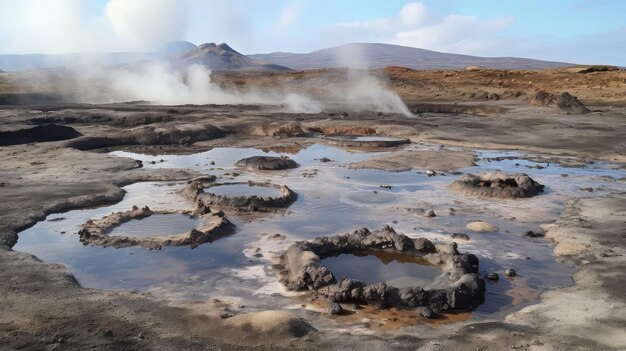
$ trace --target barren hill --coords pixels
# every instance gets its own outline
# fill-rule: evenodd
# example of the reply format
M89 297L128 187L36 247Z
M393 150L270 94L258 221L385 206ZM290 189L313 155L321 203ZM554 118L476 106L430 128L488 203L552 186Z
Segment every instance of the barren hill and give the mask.
M354 43L301 54L279 52L264 54L247 55L252 59L265 61L299 70L336 67L362 66L369 68L382 68L388 66L398 66L416 69L448 69L463 68L469 66L479 66L488 68L507 69L534 69L563 67L573 65L568 63L537 60L525 58L507 57L482 57L445 53L416 48L395 45L374 43Z
M169 59L177 66L184 66L192 64L201 64L213 70L239 70L262 71L283 71L290 69L276 64L271 64L254 59L240 53L233 49L225 43L220 44L210 43L205 43L189 50L173 56Z

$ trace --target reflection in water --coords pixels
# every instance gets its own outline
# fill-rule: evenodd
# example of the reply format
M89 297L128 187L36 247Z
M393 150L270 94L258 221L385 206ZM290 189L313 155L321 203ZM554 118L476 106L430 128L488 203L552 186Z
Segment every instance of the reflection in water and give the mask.
M228 197L252 196L265 197L281 197L282 195L280 188L251 185L247 183L237 183L233 184L222 184L224 185L217 184L205 189L205 192Z
M374 141L372 142L381 141L401 141L406 139L404 139L391 137L379 136L362 136L342 135L338 135L336 136L330 136L326 137L327 139L344 140L360 141L365 142Z
M429 264L423 258L411 256L392 254L380 251L356 251L351 253L342 253L334 256L324 257L321 262L325 266L329 269L338 280L344 277L360 280L368 284L373 284L381 282L398 288L413 287L425 287L432 283L435 277L441 275L441 270Z
M149 237L178 234L188 232L192 229L197 228L201 223L200 219L181 214L157 214L159 213L140 219L133 219L114 227L108 234L114 236Z
M81 245L76 234L84 221L118 211L129 210L133 205L167 209L190 209L191 204L177 194L184 183L138 183L125 187L127 194L121 203L101 208L70 211L53 217L66 217L58 221L42 221L21 233L15 250L29 252L46 261L64 264L85 287L139 290L170 298L203 300L210 296L233 301L244 300L248 308L279 308L293 304L269 267L292 241L343 233L360 227L379 228L386 224L411 237L423 236L435 241L450 241L450 233L463 232L468 221L481 220L492 223L502 229L496 233L469 233L470 241L458 242L460 251L474 253L480 258L480 270L502 272L507 268L515 268L519 275L511 280L504 278L497 282L488 282L486 302L470 315L472 319L499 318L537 300L538 294L548 288L571 284L572 266L556 262L549 242L541 238L531 239L521 236L526 230L539 230L539 224L553 221L562 209L565 199L574 196L599 196L611 191L626 191L625 182L612 180L626 177L626 172L610 170L606 164L599 163L583 168L568 168L542 162L543 169L528 168L538 163L515 158L523 155L504 152L478 152L479 157L507 156L514 158L493 162L479 162L478 166L462 170L473 173L497 169L509 172L524 172L546 186L546 193L530 199L519 200L483 199L468 197L448 191L447 186L461 175L430 176L412 171L388 172L377 170L354 170L343 167L346 163L363 160L386 153L353 153L327 146L313 145L291 157L302 166L298 169L263 173L242 172L233 166L241 158L259 155L281 156L276 152L267 153L256 149L218 148L198 154L150 156L117 151L111 154L141 159L146 168L190 168L200 172L217 175L219 182L228 181L233 172L240 173L236 181L268 181L275 184L285 184L300 196L284 214L267 214L258 220L232 214L230 219L236 225L235 234L192 249L188 247L166 247L159 251L136 248L115 249ZM426 219L422 214L424 209L433 209L438 217ZM365 257L353 257L361 263L345 268L358 269ZM461 314L447 320L471 318L469 314ZM273 233L282 233L287 238L274 240ZM425 147L413 144L403 149L410 150ZM594 193L579 190L585 187L594 187ZM318 160L324 157L337 161L324 163ZM303 172L314 172L314 177L303 177ZM381 183L392 185L391 189L380 188ZM374 201L373 193L386 201ZM327 323L319 322L316 327L325 328Z

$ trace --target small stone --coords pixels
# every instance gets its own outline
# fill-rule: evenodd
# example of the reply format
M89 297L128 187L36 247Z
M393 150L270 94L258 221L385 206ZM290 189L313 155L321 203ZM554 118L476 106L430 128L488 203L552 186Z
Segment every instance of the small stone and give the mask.
M453 239L464 240L470 240L470 238L467 234L463 233L452 233L451 236Z
M393 188L392 187L391 185L387 184L384 184L380 185L380 188L389 189Z
M103 333L103 334L105 337L109 337L113 336L113 331L109 329L105 329Z
M544 235L544 234L536 232L529 230L524 233L523 236L532 238L543 237Z
M422 306L417 309L417 311L418 315L424 318L425 318L429 319L433 317L433 312L431 308L427 306Z
M343 313L343 309L341 305L338 303L334 302L330 302L328 308L329 313L332 315L339 315Z
M587 187L579 189L582 191L588 192L592 192L595 190L591 187Z
M455 215L456 210L453 208L449 208L448 211L449 214L451 215Z
M424 214L425 217L430 218L436 217L436 214L433 209L426 211Z
M363 309L361 308L363 307L358 304L353 304L352 307L353 310L358 310Z
M430 177L435 176L437 173L435 171L431 170L427 170L426 173L427 176Z
M498 281L499 279L499 275L495 272L488 272L485 276L486 279L494 281Z
M517 275L515 270L511 268L505 270L505 275L508 277L515 277Z
M220 314L220 316L222 319L226 319L231 317L234 316L230 313L228 312L224 312Z
M324 157L323 157L319 159L319 161L324 163L331 162L331 159Z
M146 338L145 337L143 333L139 333L137 337L142 340Z

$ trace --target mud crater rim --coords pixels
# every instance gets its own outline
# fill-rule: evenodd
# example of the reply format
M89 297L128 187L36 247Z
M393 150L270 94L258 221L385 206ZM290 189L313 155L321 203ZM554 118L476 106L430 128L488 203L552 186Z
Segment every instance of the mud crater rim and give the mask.
M242 211L260 211L269 210L277 208L285 208L289 206L296 200L298 196L295 192L285 185L280 185L267 182L256 182L252 181L244 182L230 182L212 183L206 184L201 181L190 181L183 191L183 195L194 202L196 209L201 212L209 210L211 206L223 208L233 208ZM248 195L243 195L229 196L221 194L212 193L211 190L221 186L243 186L269 188L275 189L279 191L278 196L259 196L254 194Z
M115 248L137 246L149 249L160 249L164 246L185 246L189 245L193 247L206 242L212 242L227 232L227 228L232 226L223 213L199 212L195 210L178 210L164 209L152 210L146 206L140 208L134 205L132 210L115 212L97 219L91 219L82 224L78 233L80 241L85 245L91 244L106 247L117 247ZM200 220L200 225L187 231L153 236L142 236L119 234L111 235L111 231L120 226L133 220L139 220L148 218L154 215L184 215Z
M386 226L381 229L373 231L363 228L344 234L297 242L291 245L280 258L280 263L275 267L279 269L280 280L288 290L302 291L311 290L327 296L330 301L339 302L357 301L366 303L380 309L391 307L413 308L427 306L437 312L471 310L484 302L485 280L479 276L478 259L474 254L458 252L456 243L435 244L423 237L412 239L403 234L398 234L392 227ZM352 253L358 251L381 251L386 253L408 257L418 257L424 259L442 271L431 285L400 288L382 283L367 284L360 280L345 277L339 280L333 274L322 262L324 258L337 254Z

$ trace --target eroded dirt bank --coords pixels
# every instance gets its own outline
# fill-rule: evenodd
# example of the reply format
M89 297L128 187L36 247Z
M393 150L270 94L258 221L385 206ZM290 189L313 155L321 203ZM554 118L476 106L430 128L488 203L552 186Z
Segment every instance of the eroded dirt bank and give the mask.
M565 115L549 107L535 107L515 101L489 103L508 108L507 112L484 116L465 114L434 114L408 120L405 116L351 113L343 117L326 114L301 115L235 107L84 106L76 105L65 108L23 107L0 110L0 125L4 131L23 129L44 120L70 126L83 135L70 140L0 147L0 199L0 297L0 349L209 349L236 350L246 346L264 349L374 349L475 350L479 349L616 350L626 347L623 335L626 281L620 273L624 263L624 227L626 220L626 196L622 194L570 201L558 221L547 229L546 237L556 242L555 253L568 257L579 266L574 286L544 293L540 304L528 307L500 322L470 324L450 336L432 339L390 334L386 336L356 336L312 330L305 321L287 311L245 315L246 309L210 300L204 303L168 303L143 294L81 288L64 267L41 262L31 255L12 251L18 232L49 213L119 201L123 195L122 185L145 180L187 180L198 175L186 170L146 170L136 161L74 148L76 140L88 140L79 145L110 148L132 144L132 149L159 154L167 151L190 152L218 146L240 146L285 150L297 149L315 143L324 126L331 126L335 134L352 134L353 128L369 128L375 134L448 144L537 151L555 156L557 162L595 160L624 161L625 119L622 110L616 108L586 116ZM471 154L442 153L440 158L426 152L422 158L407 160L401 157L393 159L399 169L450 170L465 167L472 162ZM127 142L130 128L134 131L132 143ZM233 318L223 318L225 313L238 315ZM173 140L185 140L177 145L171 145Z

